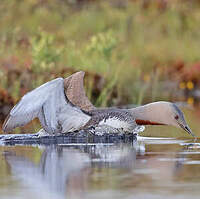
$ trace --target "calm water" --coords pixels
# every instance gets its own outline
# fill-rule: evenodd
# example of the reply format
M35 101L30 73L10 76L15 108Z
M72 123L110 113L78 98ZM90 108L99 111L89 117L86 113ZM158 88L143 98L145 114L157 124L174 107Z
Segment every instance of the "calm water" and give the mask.
M5 199L28 199L36 198L45 199L82 198L133 198L150 198L154 199L161 198L199 198L200 192L200 144L192 140L147 138L140 137L138 140L131 143L105 144L92 144L82 145L76 144L43 146L39 145L33 146L0 146L0 198Z

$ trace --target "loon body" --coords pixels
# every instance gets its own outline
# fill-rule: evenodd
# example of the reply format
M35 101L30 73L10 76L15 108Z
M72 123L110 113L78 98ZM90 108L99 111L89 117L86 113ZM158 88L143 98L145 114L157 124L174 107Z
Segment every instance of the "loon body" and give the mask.
M50 134L57 134L77 131L92 128L96 129L108 127L106 128L115 132L121 131L131 133L139 125L172 125L178 127L180 127L189 133L193 135L185 120L182 112L175 104L168 102L156 102L130 109L105 108L103 109L95 108L87 98L83 86L83 82L84 72L79 72L74 74L66 79L60 78L55 79L44 84L23 96L17 105L15 105L6 119L3 125L3 129L6 133L19 126L23 126L35 118L38 117L45 133Z
M83 128L87 129L88 128L93 127L93 128L97 127L101 127L102 128L108 126L113 129L114 133L116 129L116 132L125 132L129 133L133 132L137 125L134 117L131 113L131 112L127 110L114 108L109 108L111 109L99 109L90 111L89 113L91 116L91 118L86 124Z

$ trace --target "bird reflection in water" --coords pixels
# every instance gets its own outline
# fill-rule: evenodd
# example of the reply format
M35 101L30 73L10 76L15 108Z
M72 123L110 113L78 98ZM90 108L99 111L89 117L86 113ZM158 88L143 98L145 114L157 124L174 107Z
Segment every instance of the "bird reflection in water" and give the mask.
M76 195L80 189L80 191L84 189L84 182L83 178L87 175L87 170L89 164L90 164L88 155L73 149L56 146L49 146L44 148L39 164L35 164L27 158L19 156L11 152L6 154L6 159L11 169L12 175L22 182L28 189L35 190L36 195L38 194L44 198L46 197L51 198L63 198L67 191L70 185L70 190L76 190ZM80 180L75 180L78 178Z
M13 176L26 187L26 191L31 191L30 195L38 196L42 199L51 198L61 199L66 197L73 198L89 198L87 193L97 192L102 189L112 190L116 192L126 187L130 188L130 191L138 192L140 189L144 190L148 189L150 185L161 188L158 184L151 184L157 179L158 183L162 181L162 185L170 186L175 185L174 176L178 177L184 166L177 166L177 160L179 164L184 164L182 157L176 156L179 154L169 153L169 148L163 147L163 149L167 151L157 154L149 148L148 142L138 141L134 141L134 143L122 144L83 144L81 145L75 144L43 146L39 146L42 152L38 165L30 158L18 154L13 151L7 152L5 154L6 160L9 165ZM178 148L181 146L175 143Z
M42 194L44 198L45 197L63 197L66 195L74 195L78 196L83 197L84 191L87 187L88 178L91 172L91 167L115 167L124 168L133 167L136 157L136 148L124 145L110 145L99 144L95 145L90 145L60 146L56 145L50 146L42 146L41 148L43 151L40 159L39 164L34 163L28 158L17 154L13 151L7 152L5 153L5 157L8 164L11 169L12 175L16 177L23 184L30 190L35 190L36 194L39 190L40 199Z

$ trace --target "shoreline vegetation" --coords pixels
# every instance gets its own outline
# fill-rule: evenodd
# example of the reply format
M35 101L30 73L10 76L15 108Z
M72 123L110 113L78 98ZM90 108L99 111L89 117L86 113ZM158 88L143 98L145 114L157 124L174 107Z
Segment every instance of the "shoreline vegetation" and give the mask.
M113 106L120 106L128 104L134 104L138 105L158 100L183 101L191 105L199 106L200 92L200 33L199 29L200 13L200 1L161 0L151 1L142 0L111 1L97 1L38 0L34 1L30 0L2 0L0 7L1 20L0 25L1 30L0 35L0 124L4 120L10 109L25 93L56 77L66 77L77 71L82 70L86 72L85 87L87 95L94 105L98 107ZM14 132L26 132L30 129L26 127ZM35 127L34 131L38 130L37 121L33 121Z

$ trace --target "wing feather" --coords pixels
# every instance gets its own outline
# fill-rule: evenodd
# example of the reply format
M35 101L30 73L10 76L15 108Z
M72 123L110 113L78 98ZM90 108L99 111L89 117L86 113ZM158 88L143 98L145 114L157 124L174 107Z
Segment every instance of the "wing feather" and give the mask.
M22 126L26 124L35 118L38 117L44 130L50 134L52 134L64 132L68 132L78 130L82 127L89 121L91 117L85 113L78 107L72 104L65 95L64 90L64 81L61 77L56 79L48 82L44 84L23 96L17 105L15 105L8 116L3 125L3 130L6 132L10 131L16 127Z
M37 117L39 117L43 127L47 125L47 126L51 126L50 132L52 132L55 127L57 126L56 113L57 109L56 98L58 99L59 96L57 96L59 89L63 91L63 78L58 78L56 79L51 81L44 84L23 96L19 103L15 105L13 109L10 112L3 125L3 130L6 132L10 131L16 127L22 126L26 124L32 120Z
M95 109L94 105L91 103L86 95L84 87L84 78L85 72L81 71L79 71L64 79L64 82L65 92L70 102L71 102L75 105L79 107L83 110L88 111Z

